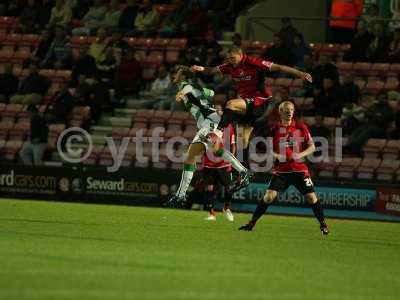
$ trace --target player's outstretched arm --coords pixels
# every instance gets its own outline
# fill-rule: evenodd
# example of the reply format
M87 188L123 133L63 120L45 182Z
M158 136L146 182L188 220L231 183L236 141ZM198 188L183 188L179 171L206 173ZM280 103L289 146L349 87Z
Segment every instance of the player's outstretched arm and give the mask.
M192 72L198 72L203 73L207 75L211 75L215 74L220 73L220 69L217 67L206 67L195 65L194 65L190 67L190 68Z
M271 67L271 71L275 71L284 73L300 78L305 81L312 83L313 80L311 74L300 71L294 68L283 65L276 64L272 64Z

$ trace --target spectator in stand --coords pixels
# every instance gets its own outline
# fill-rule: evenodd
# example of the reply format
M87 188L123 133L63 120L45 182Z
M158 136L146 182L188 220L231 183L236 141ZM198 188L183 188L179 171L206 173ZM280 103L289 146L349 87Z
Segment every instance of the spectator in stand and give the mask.
M367 50L367 59L372 62L384 62L387 60L387 56L389 48L390 41L389 39L385 34L383 26L379 23L375 23L374 25L373 32L373 37L371 42Z
M184 55L185 55L182 60L182 64L187 65L195 65L200 63L201 62L200 55L197 50L193 47L189 47L191 48L187 48L185 52L184 50Z
M134 30L129 34L136 36L142 36L147 37L152 35L156 32L157 28L160 18L159 14L153 6L151 0L143 0L142 5L139 10L136 16L134 24Z
M89 83L90 79L84 74L80 74L78 78L78 82L76 87L75 89L75 93L74 95L78 106L79 105L87 105L85 104L89 101L89 97L91 90L91 86Z
M399 28L394 31L393 38L389 46L389 50L388 57L389 62L394 63L400 63L400 28Z
M33 52L30 57L23 64L24 68L28 67L32 61L37 64L38 64L43 61L47 54L51 45L53 40L53 36L52 32L46 29L45 28L42 32L41 36L40 41L37 47Z
M107 9L103 4L103 0L95 0L93 5L85 15L82 20L84 23L84 27L75 28L72 30L72 34L75 35L90 35L96 31L101 25L104 19Z
M48 136L49 130L48 126L44 117L39 114L38 110L35 105L32 104L28 106L27 110L30 114L30 141L25 143L24 144L19 154L23 164L26 165L31 165L38 166L42 165L44 154L47 148Z
M294 66L300 69L304 69L304 59L305 55L310 55L312 54L310 49L306 43L305 44L304 38L302 34L297 33L296 35L295 33L294 40L292 50L292 54L294 58Z
M60 89L54 98L52 106L49 108L53 117L52 122L55 123L60 123L67 124L67 119L68 115L72 110L76 103L75 99L70 92L66 83L64 82L60 82Z
M105 53L105 57L97 63L97 71L98 69L97 76L101 82L105 83L109 88L113 87L113 83L112 83L114 75L115 69L118 64L114 54L114 48L110 47L111 48L106 48Z
M236 33L232 36L231 41L232 41L232 45L238 47L238 48L242 48L242 36L238 33ZM244 48L243 50L245 50Z
M365 108L357 103L353 103L347 102L349 103L346 103L342 111L341 120L343 127L343 131L344 135L348 135L352 133L358 127L365 122Z
M97 64L99 62L105 59L105 51L107 47L109 41L107 37L107 33L105 28L102 27L97 30L97 38L90 46L89 51L89 55L91 55L95 60Z
M39 9L37 17L37 22L40 28L45 28L49 22L51 17L51 13L53 8L53 1L51 0L39 0Z
M340 92L341 98L342 99L344 103L358 103L361 97L361 92L359 86L354 83L354 77L352 74L348 73L343 76L343 83L340 88Z
M26 34L33 33L37 32L40 28L39 24L37 23L40 6L36 3L36 0L28 0L27 4L24 8L19 18L19 29L21 32Z
M357 62L362 62L367 60L366 53L372 39L372 35L368 31L365 21L360 20L357 25L357 30L351 42L351 47L348 53L344 57L344 61Z
M182 25L186 17L187 13L187 6L183 5L182 0L174 0L171 4L176 6L177 8L169 13L162 21L160 33L161 36L166 37L171 37L181 33L182 29Z
M356 154L361 154L362 146L371 138L386 138L386 131L390 123L394 121L394 114L392 109L389 105L387 95L384 93L380 93L377 98L377 102L366 111L367 122L355 129L349 139L348 145L345 149L350 152Z
M122 29L124 32L133 30L136 17L138 13L139 9L139 7L136 0L127 0L127 5L124 10L123 10L119 20L119 25L118 27Z
M72 51L70 42L69 37L66 36L64 28L58 25L55 30L55 36L45 58L43 60L40 65L43 68L67 69L71 68L72 62Z
M326 76L323 80L323 86L322 90L317 89L317 87L315 91L314 104L315 115L321 115L327 117L340 117L344 105L343 100L340 96L339 86L335 79Z
M182 30L185 36L187 36L190 40L189 44L192 44L194 42L192 40L196 38L203 37L208 30L208 23L206 11L202 10L198 2L194 2L192 6L185 15L186 17L182 25Z
M78 81L79 76L83 74L89 77L90 77L95 74L96 70L96 62L94 58L90 55L88 53L88 48L85 46L81 46L77 59L74 62L72 72L71 79L73 83L77 83Z
M158 109L169 109L172 103L171 99L175 100L172 94L171 96L171 79L170 74L167 69L165 65L160 65L158 72L157 78L152 82L150 92L153 98L157 99L153 104L153 108Z
M20 85L18 89L17 94L10 98L10 103L15 104L22 104L26 105L33 104L40 104L42 100L44 95L47 91L50 86L50 82L47 78L43 76L38 73L38 68L36 64L32 63L29 67L30 72L28 76L20 82Z
M13 74L13 68L12 64L7 63L5 64L4 65L4 73L0 75L0 102L2 103L6 102L7 103L10 96L15 94L16 93L18 89L19 81L17 77Z
M116 88L117 96L119 98L121 98L127 94L128 92L137 93L139 89L141 74L141 69L142 67L140 63L135 57L135 52L132 50L130 50L125 57L123 57L120 65L116 68L114 76L114 80Z
M111 0L109 8L106 13L104 19L102 23L102 27L103 26L109 30L113 30L117 28L119 23L119 20L121 16L122 12L120 9L120 4L119 0Z
M314 86L320 89L322 88L324 78L327 77L331 78L334 81L335 85L340 83L339 82L339 72L337 67L332 62L332 58L329 56L324 55L320 55L318 65L314 67L314 68L311 74L312 74Z
M334 43L350 43L353 37L355 26L356 28L356 21L361 14L363 10L363 0L333 0L331 8L331 16L330 25L332 38L330 39Z
M372 3L368 6L367 15L363 15L362 18L366 23L367 28L370 33L373 34L375 24L380 23L377 19L380 18L380 13L378 4Z
M215 54L219 55L220 51L221 53L222 48L218 43L215 38L214 32L212 31L208 31L210 32L207 32L205 41L200 44L200 57L201 61L204 61L206 58L209 49L212 49Z
M51 28L57 26L62 26L66 29L70 27L72 20L72 11L69 5L66 4L64 0L57 0L56 4L53 8L52 7L50 20L48 26L49 27Z
M272 46L268 48L263 56L264 59L268 60L281 65L293 66L294 62L294 58L290 49L286 47L281 36L278 34L274 34L273 41L273 46Z
M289 17L285 17L281 19L282 25L281 29L278 33L281 38L282 38L283 42L283 43L287 48L291 48L293 45L296 35L300 35L296 28L292 25L291 19Z
M70 5L70 6L72 10L73 18L76 19L81 20L86 14L89 10L92 5L93 0L77 0L72 2L74 3Z
M20 16L21 13L25 4L24 1L12 0L10 1L6 1L6 16L16 17Z
M92 123L97 124L102 110L105 106L109 105L109 91L107 85L102 82L95 77L90 80L90 87L91 85L89 96L86 105L90 107Z
M315 118L315 124L309 127L309 130L312 137L313 137L315 146L317 149L313 154L313 156L318 157L322 155L321 146L323 146L323 144L320 140L319 142L318 139L324 138L328 140L330 136L330 130L324 124L324 117L320 115L316 115ZM326 151L329 149L323 149Z
M202 64L206 67L212 67L220 64L221 62L218 55L217 54L213 48L208 48L207 51L206 55L203 61L205 62ZM204 74L199 74L199 76L204 83L206 83L209 87L214 86L216 81L217 81L214 75L210 75L206 74L202 73ZM229 99L233 99L235 98L231 98Z
M131 48L127 42L123 39L123 34L121 30L119 29L115 29L112 34L111 39L107 45L107 48L111 48L110 47L114 49L114 54L117 60L118 64L121 62L123 56L127 55Z

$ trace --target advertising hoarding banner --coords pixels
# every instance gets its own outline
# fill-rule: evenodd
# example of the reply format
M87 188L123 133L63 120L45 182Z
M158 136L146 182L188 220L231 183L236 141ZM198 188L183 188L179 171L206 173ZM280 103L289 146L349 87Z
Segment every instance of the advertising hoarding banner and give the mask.
M377 194L376 211L382 213L387 214L396 215L400 216L400 189L392 188L377 187Z

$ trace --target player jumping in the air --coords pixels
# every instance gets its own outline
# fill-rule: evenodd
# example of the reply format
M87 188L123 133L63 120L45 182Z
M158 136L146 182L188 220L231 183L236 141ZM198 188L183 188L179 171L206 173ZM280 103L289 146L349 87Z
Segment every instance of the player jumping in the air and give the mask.
M215 130L220 120L220 116L216 112L211 100L214 95L214 91L202 87L196 84L189 79L192 73L188 67L182 66L177 66L173 78L173 82L178 85L179 91L176 96L176 102L182 102L185 107L193 116L197 122L198 132L189 146L184 163L184 169L182 175L180 184L175 196L172 197L167 203L168 206L178 206L186 203L186 193L192 179L195 169L196 158L204 153L209 147L213 148L215 145L208 140L208 135ZM225 160L232 164L232 167L238 171L242 179L239 185L243 187L249 184L249 177L248 170L228 151L223 150L219 154Z
M224 75L230 75L237 85L239 97L238 99L232 99L227 102L224 112L215 132L218 137L222 136L221 131L229 124L233 122L238 122L243 125L243 159L247 163L249 155L248 151L249 141L253 131L254 124L257 118L263 115L268 106L271 93L266 92L264 84L264 78L263 73L268 72L282 72L312 83L312 75L287 66L276 64L272 62L261 59L262 58L246 55L239 47L232 47L227 51L226 63L215 67L192 66L191 70L195 72L204 72L208 74L220 73Z
M308 167L301 159L311 154L316 150L311 136L307 127L304 123L299 123L293 120L294 110L294 104L288 100L279 105L280 122L272 129L273 143L273 154L275 161L272 171L272 176L267 190L263 198L259 203L250 222L238 229L240 230L251 231L260 217L265 213L268 207L277 197L279 192L286 190L289 186L294 185L306 198L311 206L313 212L319 223L322 234L327 235L329 231L325 220L322 206L315 193L313 183L309 174Z
M212 221L216 221L216 215L214 209L214 204L216 199L218 186L222 186L224 189L224 202L223 213L228 220L232 222L234 221L234 217L230 208L231 207L232 193L230 187L232 183L231 164L225 161L220 157L216 157L212 152L208 151L203 155L202 163L203 165L203 177L205 184L204 203L208 211L208 216L205 220ZM224 143L229 144L231 153L236 153L236 149L234 128L231 123L223 130L223 139ZM223 109L221 105L215 105L218 115L222 115Z

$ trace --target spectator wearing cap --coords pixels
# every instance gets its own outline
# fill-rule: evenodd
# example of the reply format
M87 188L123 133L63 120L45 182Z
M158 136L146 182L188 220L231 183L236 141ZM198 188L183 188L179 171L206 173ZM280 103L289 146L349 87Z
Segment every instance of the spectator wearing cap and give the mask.
M120 17L121 17L122 12L120 9L120 4L119 0L111 0L109 8L105 14L104 18L101 25L109 30L112 30L118 27Z
M107 47L108 44L107 33L105 28L102 27L97 30L97 38L90 46L89 51L89 55L90 55L95 59L96 63L97 63L105 58L105 51Z
M156 31L157 27L160 17L157 11L152 5L151 0L143 0L142 6L139 10L134 23L134 28L133 35L148 36L152 34Z
M55 36L53 41L45 57L41 63L41 67L45 68L68 69L71 67L72 59L72 51L70 42L69 37L66 36L64 28L58 25L55 30Z
M49 27L59 26L63 26L65 28L69 27L71 23L72 19L72 11L69 5L66 4L64 0L56 0L56 5L52 8L51 12L51 16L49 22Z
M84 22L84 26L83 27L75 28L72 30L72 34L75 35L89 35L95 32L101 25L104 19L107 9L103 4L103 0L95 0L93 5L85 15L82 20Z
M4 73L0 75L0 102L8 102L8 98L16 93L18 89L19 81L17 77L13 74L12 69L13 71L13 67L11 64L7 63L4 66Z
M50 85L50 81L45 77L38 73L38 68L36 64L32 63L29 67L29 74L26 78L21 81L16 95L12 96L10 99L10 103L15 104L22 104L26 105L33 104L40 104L42 100L44 95L47 91Z
M280 30L278 33L279 35L282 39L285 46L289 48L293 46L294 40L297 34L299 34L299 33L296 28L292 25L292 21L289 17L285 17L281 19L282 25Z
M30 114L30 141L26 142L23 146L19 154L23 164L26 165L31 165L38 166L42 165L44 154L47 147L48 135L49 131L48 126L44 117L39 114L38 110L35 105L29 105L27 110Z
M121 28L124 32L131 31L135 28L134 27L135 20L139 10L139 7L137 3L137 0L127 0L127 5L124 10L123 10L119 20L119 26L117 27Z

